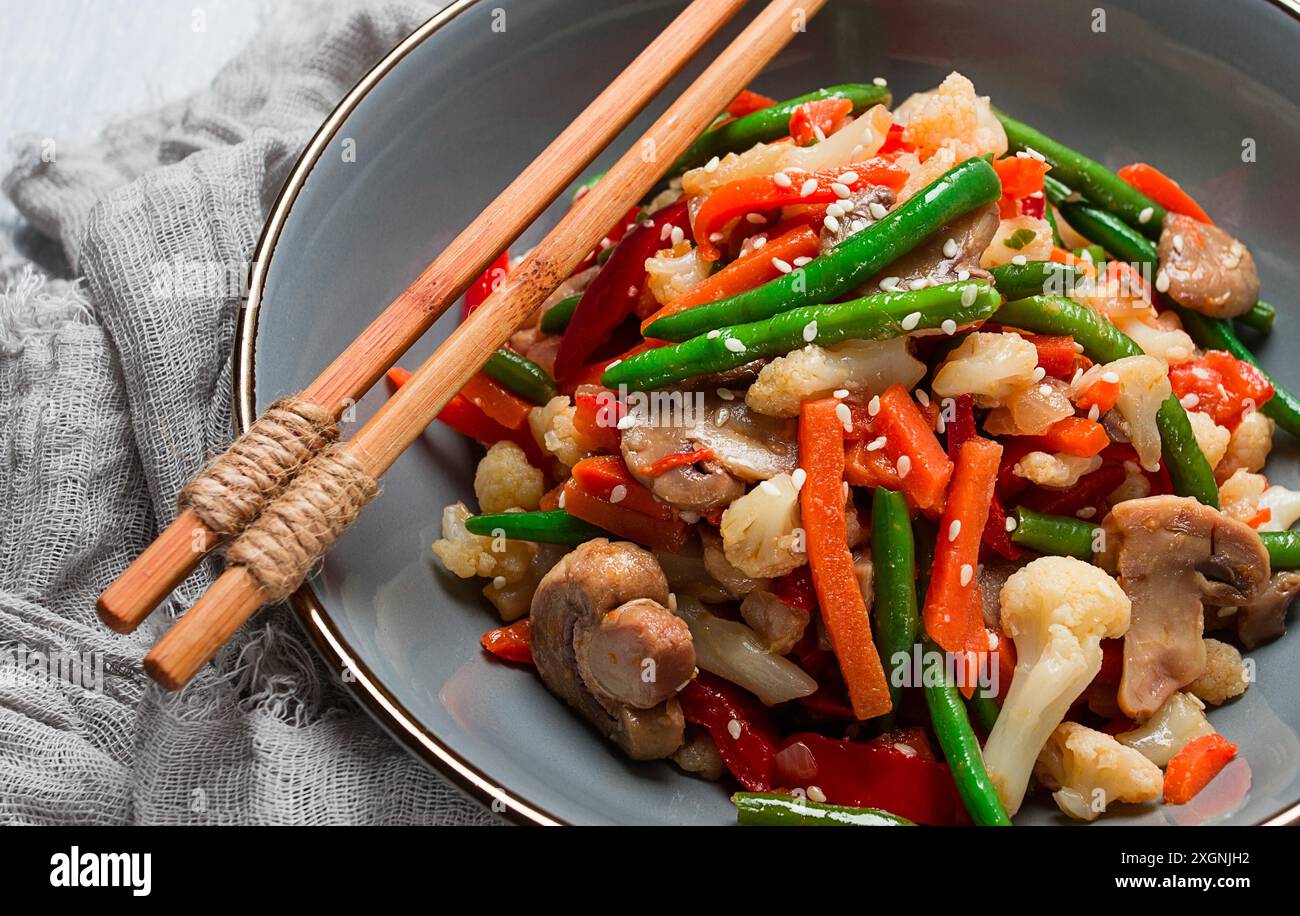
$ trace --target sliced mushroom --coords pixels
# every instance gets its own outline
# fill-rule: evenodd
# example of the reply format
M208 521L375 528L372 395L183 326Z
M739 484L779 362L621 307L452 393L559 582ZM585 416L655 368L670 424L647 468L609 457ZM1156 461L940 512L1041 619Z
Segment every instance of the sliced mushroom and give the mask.
M630 404L621 441L621 450L630 471L660 498L680 508L701 513L731 504L745 492L745 483L768 479L778 474L792 472L798 463L794 420L769 417L750 410L741 397L726 400L713 391L688 391L674 389L651 393L646 399L666 395L673 399L652 410L648 403ZM694 452L703 449L711 450L713 458L672 468L653 477L647 472L657 462L671 455Z
M544 683L635 760L668 757L683 743L684 718L674 695L694 674L696 656L688 626L665 606L670 602L666 578L652 554L634 544L597 539L583 544L562 558L540 583L531 606L533 658Z
M1238 638L1247 649L1253 649L1284 634L1286 629L1286 616L1290 605L1300 592L1300 572L1288 570L1275 573L1255 599L1239 607L1233 618L1236 622Z
M853 235L865 229L886 213L896 200L896 194L886 186L875 185L841 202L839 206L843 213L828 224L824 223L820 235L820 253L825 254Z
M1252 256L1243 244L1220 229L1187 216L1171 213L1165 217L1158 248L1159 262L1158 285L1164 286L1161 276L1168 281L1168 295L1181 305L1212 317L1231 318L1247 312L1259 298L1260 282Z
M1097 562L1117 576L1132 604L1131 624L1125 637L1124 666L1118 696L1123 713L1140 722L1151 716L1175 691L1195 680L1204 670L1203 605L1243 605L1258 597L1269 577L1269 558L1257 533L1248 526L1190 498L1155 496L1125 501L1114 507L1103 522L1104 545Z
M997 206L991 205L973 211L942 227L925 242L885 268L858 291L859 296L881 292L881 280L897 278L897 289L917 288L917 284L934 285L958 281L960 272L967 278L989 279L990 274L979 266L980 257L995 236L1000 220Z

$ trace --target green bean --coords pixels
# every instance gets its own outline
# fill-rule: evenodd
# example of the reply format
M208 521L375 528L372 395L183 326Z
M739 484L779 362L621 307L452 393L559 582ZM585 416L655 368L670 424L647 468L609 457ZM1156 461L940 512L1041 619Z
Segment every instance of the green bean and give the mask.
M847 807L816 802L783 794L738 792L731 797L737 811L737 823L742 826L916 826L910 821L881 809Z
M1105 261L1106 255L1105 249L1100 245L1096 244L1092 244L1076 249L1072 252L1076 258L1089 260L1096 265L1100 265Z
M553 379L540 365L512 350L501 348L490 355L483 368L486 374L513 392L537 405L544 405L556 395L557 388Z
M1165 208L1123 180L1108 168L995 109L995 114L1004 126L1012 150L1032 150L1042 155L1052 167L1055 176L1087 197L1152 238L1158 239L1166 212Z
M760 142L769 142L789 135L790 118L799 106L808 102L826 99L844 98L852 102L855 115L877 104L890 105L893 100L888 89L871 84L846 84L826 88L776 104L728 122L707 131L698 138L677 161L669 171L669 175L676 175L703 164L713 157L746 150Z
M563 509L544 511L519 512L484 514L468 518L465 523L466 529L472 534L489 537L503 537L507 539L566 545L576 545L600 537L614 537L607 531L573 516Z
M1044 207L1044 217L1050 226L1053 243L1056 247L1064 248L1064 244L1054 210L1052 206L1049 205Z
M1083 346L1085 354L1095 361L1105 363L1144 353L1139 346L1103 317L1089 308L1060 297L1037 296L1006 303L998 312L998 320L1004 324L1038 333L1070 336ZM1157 417L1165 463L1176 493L1194 497L1207 505L1218 508L1218 490L1211 467L1197 443L1185 410L1175 395L1171 394L1160 407Z
M549 334L560 334L565 330L581 298L581 293L562 299L544 313L539 323L540 330Z
M1158 260L1156 245L1135 230L1120 217L1106 210L1071 199L1076 196L1064 185L1049 175L1044 178L1044 186L1048 199L1060 209L1062 215L1070 226L1090 241L1099 245L1106 251L1124 261L1150 264L1154 270Z
M1001 184L991 165L984 158L974 158L960 164L871 225L846 239L831 251L797 269L753 289L659 319L646 328L647 337L679 342L716 328L757 321L796 307L828 302L847 293L930 237L942 226L968 212L999 199Z
M1071 290L1077 278L1077 271L1072 266L1050 261L1030 261L1020 265L1009 263L992 268L990 272L995 285L1004 298L1009 300L1022 298L1032 295L1064 295Z
M950 327L963 327L989 317L997 308L1001 298L990 284L972 280L898 293L883 293L845 302L795 308L762 320L723 328L679 343L645 351L611 365L602 376L602 384L615 390L620 386L645 390L669 385L695 376L725 371L762 357L783 355L810 343L827 345L850 339L877 340L899 337L914 331L936 329L951 321Z
M874 573L873 622L878 652L887 667L892 668L896 654L900 653L909 658L915 645L919 626L917 606L915 548L910 509L902 494L879 486L873 491L871 520L872 526L871 545ZM881 718L881 728L887 732L891 727L899 705L901 689L889 678L892 711Z
M1260 532L1260 536L1269 554L1272 570L1300 568L1300 531L1287 530L1275 532Z
M1050 555L1069 556L1091 562L1093 555L1094 537L1097 525L1074 517L1051 515L1034 511L1022 506L1014 510L1013 515L1016 525L1010 536L1012 541L1037 552Z
M1177 307L1184 327L1197 344L1206 349L1225 350L1237 358L1259 367L1256 357L1236 336L1229 321L1212 318L1182 307ZM1274 386L1274 395L1259 408L1261 412L1273 419L1278 425L1292 435L1300 438L1300 399L1261 368L1265 375Z
M1270 304L1260 300L1247 312L1238 316L1233 320L1250 328L1260 334L1266 335L1271 333L1276 316L1276 309Z
M925 694L933 727L951 771L959 794L975 823L980 826L1009 826L1011 822L986 771L979 743L970 725L965 706L957 687L945 676L941 685L926 683ZM927 639L925 644L927 654L943 651Z

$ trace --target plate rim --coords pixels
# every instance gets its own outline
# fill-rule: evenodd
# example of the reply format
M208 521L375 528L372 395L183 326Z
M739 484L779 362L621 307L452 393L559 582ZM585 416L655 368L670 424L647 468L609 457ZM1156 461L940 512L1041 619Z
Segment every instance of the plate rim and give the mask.
M464 794L508 820L522 825L561 826L571 822L502 787L422 725L373 673L347 643L308 580L287 600L326 664L373 719L413 755L455 784ZM459 15L478 4L481 0L453 0L403 39L357 81L317 129L299 157L272 205L253 253L247 289L233 341L232 418L236 434L247 432L256 417L255 388L256 342L265 281L280 237L293 206L317 162L345 121L376 85L409 54ZM1287 826L1300 823L1300 798L1259 822L1256 826ZM1263 0L1267 3L1300 22L1300 0Z

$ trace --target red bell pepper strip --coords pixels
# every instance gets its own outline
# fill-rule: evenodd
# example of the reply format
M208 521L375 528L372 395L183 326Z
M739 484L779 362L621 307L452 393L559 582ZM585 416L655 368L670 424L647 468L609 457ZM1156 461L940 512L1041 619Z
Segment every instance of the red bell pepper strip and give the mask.
M779 237L774 237L760 248L752 250L712 275L690 291L666 304L642 322L642 330L658 319L709 302L752 289L780 275L781 271L776 267L774 259L790 264L802 257L816 257L819 252L819 235L811 227L801 224Z
M892 123L888 129L886 139L878 151L878 156L888 156L902 152L911 152L915 150L915 145L903 139L904 128L902 124Z
M575 429L583 440L590 445L592 451L615 453L620 452L621 434L617 425L623 414L623 408L613 391L597 385L582 385L574 391L575 411L573 421Z
M603 251L617 244L627 233L636 228L638 217L641 213L641 208L637 205L631 208L624 216L606 235L598 246L592 250L589 254L573 271L571 276L582 272L596 265Z
M727 114L734 118L739 118L755 112L776 105L776 100L760 93L745 89L740 92L727 107Z
M891 710L891 701L883 668L872 637L870 619L857 581L847 540L845 509L843 427L835 409L840 401L832 398L803 402L799 424L799 456L807 477L800 493L802 519L807 537L807 552L818 603L845 680L857 718L868 720Z
M852 112L853 104L849 99L836 98L810 101L798 106L790 117L789 132L797 145L807 146L824 139Z
M999 555L1009 560L1017 560L1023 556L1023 552L1019 546L1012 541L1006 526L1007 512L995 492L990 501L988 516L983 533L983 543Z
M658 211L625 236L584 292L564 333L554 362L554 375L559 381L567 380L582 368L583 364L621 322L634 312L646 282L645 262L668 243L661 236L666 226L681 228L689 237L690 229L687 202L683 199Z
M1158 203L1168 211L1188 216L1201 222L1214 224L1208 215L1177 183L1152 166L1145 163L1135 163L1123 167L1117 171L1117 176Z
M708 730L726 767L747 791L764 792L772 788L772 765L779 736L768 711L756 698L742 689L710 673L702 671L676 695L685 719Z
M983 624L982 597L975 576L979 561L979 550L996 484L1002 447L991 440L975 437L962 444L946 505L939 528L923 615L926 631L937 644L948 652L959 653L970 649L987 652L988 646Z
M1038 366L1042 368L1047 376L1060 379L1070 379L1078 368L1088 368L1083 363L1084 358L1078 352L1073 338L1066 335L1027 335L1023 338L1034 344L1037 352Z
M1051 166L1042 160L1028 155L1013 155L999 160L994 160L992 164L1002 183L1002 196L999 202L1000 215L1004 218L1012 218L1022 215L1042 216L1044 177ZM1025 213L1026 198L1033 203L1036 213Z
M573 477L565 483L562 496L563 507L569 514L620 536L655 549L674 551L680 550L689 538L689 527L679 519L665 520L644 514L619 503L614 503L588 491Z
M395 366L388 370L386 377L394 390L398 389L410 379L413 374L411 371L401 367Z
M893 463L901 488L921 510L929 514L936 514L942 509L947 485L953 474L953 464L947 457L935 434L933 424L926 418L903 386L895 383L879 396L879 411L871 421L872 432L887 437L883 450Z
M516 395L482 372L478 372L461 389L460 394L476 405L487 415L508 428L517 430L526 425L533 405Z
M1099 454L1111 443L1103 425L1087 418L1077 417L1067 417L1053 423L1043 435L1023 437L1029 440L1040 450L1048 452L1060 452L1074 456L1086 458Z
M519 429L509 429L490 417L464 396L457 394L444 406L437 419L459 432L488 446L500 441L509 441L519 445L532 465L544 469L548 467L550 462L527 427Z
M1167 803L1177 805L1186 804L1217 776L1236 756L1239 747L1227 741L1221 734L1215 733L1195 738L1182 748L1167 764L1164 781L1164 798Z
M669 521L677 518L676 510L670 505L657 499L651 491L633 477L620 456L612 455L602 455L582 459L572 468L571 477L588 493L602 500L612 501L615 487L623 487L622 495L614 504L652 518Z
M1108 381L1103 378L1099 378L1089 384L1087 388L1082 391L1075 402L1076 406L1083 410L1089 410L1095 405L1100 413L1105 413L1114 407L1118 400L1120 392L1120 384L1116 381Z
M510 624L495 628L483 634L480 641L483 648L494 655L508 661L526 664L533 664L531 649L531 622L529 618L524 618Z
M946 449L950 461L956 462L962 445L969 439L976 435L973 394L962 394L953 399L952 418L945 421Z
M740 179L721 186L708 196L696 215L694 225L700 255L708 261L717 260L721 253L712 237L732 221L752 212L768 211L787 206L810 204L829 204L841 199L833 186L840 183L854 193L874 185L883 185L897 191L905 184L908 174L904 169L881 159L877 158L849 166L829 168L813 173L796 172L788 176L788 187L773 176L759 176ZM809 193L803 193L806 185L810 188Z
M879 742L863 743L837 740L813 733L799 733L788 738L774 758L772 771L774 783L784 788L808 788L814 786L833 804L882 808L919 824L947 826L969 823L948 766L918 753L911 754Z
M646 467L643 472L646 477L657 477L674 468L703 461L713 460L715 455L711 448L702 448L687 452L681 452L665 456Z
M772 584L772 592L776 597L789 606L806 611L814 610L816 600L809 567L805 564L774 580Z
M1268 378L1258 368L1223 351L1210 350L1200 359L1180 364L1171 368L1169 374L1172 390L1181 399L1194 399L1193 403L1184 405L1212 416L1219 425L1235 429L1247 409L1257 408L1274 395L1274 388Z
M470 314L498 288L504 280L508 272L510 264L508 249L500 254L484 272L471 285L465 293L462 310L462 320Z

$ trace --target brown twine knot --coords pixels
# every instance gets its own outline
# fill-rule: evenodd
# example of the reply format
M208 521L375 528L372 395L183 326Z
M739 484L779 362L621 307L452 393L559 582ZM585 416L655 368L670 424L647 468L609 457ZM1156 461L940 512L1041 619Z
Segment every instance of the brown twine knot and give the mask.
M328 409L297 397L288 397L277 401L240 437L183 488L179 500L181 508L193 510L208 528L224 539L239 533L254 520L265 505L279 495L302 466L321 450L338 439L340 428Z
M258 584L270 603L282 600L297 588L315 564L352 523L377 492L377 483L341 445L334 445L310 461L277 499L269 504L227 551L228 562L245 568Z

